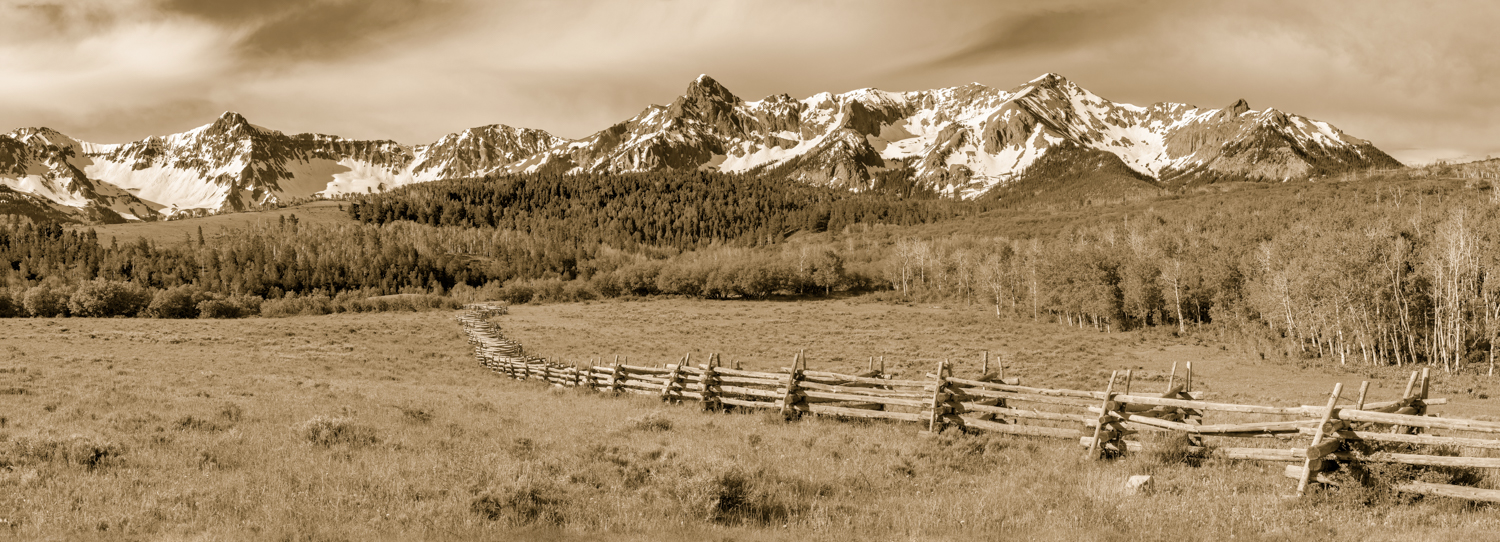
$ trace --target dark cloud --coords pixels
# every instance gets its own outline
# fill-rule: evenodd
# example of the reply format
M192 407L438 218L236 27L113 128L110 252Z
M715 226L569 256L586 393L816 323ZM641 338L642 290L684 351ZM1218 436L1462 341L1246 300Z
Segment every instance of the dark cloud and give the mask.
M251 61L320 60L344 57L367 51L396 37L440 27L462 12L465 4L452 0L165 0L161 6L165 10L195 17L224 26L251 29L238 44L239 53Z
M229 25L246 24L280 16L292 9L311 4L306 0L163 0L159 5L160 9L170 13L177 13L197 17L217 23Z
M1158 1L1154 2L1102 2L1043 8L1035 11L1005 13L986 25L958 49L925 63L924 68L946 68L993 61L1004 56L1085 48L1121 36L1139 33L1150 29L1172 2Z

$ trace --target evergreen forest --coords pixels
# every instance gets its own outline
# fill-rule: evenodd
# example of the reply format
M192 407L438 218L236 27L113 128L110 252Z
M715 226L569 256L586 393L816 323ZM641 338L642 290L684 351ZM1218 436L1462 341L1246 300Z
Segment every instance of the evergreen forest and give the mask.
M1450 371L1491 372L1500 343L1500 194L1492 184L1451 171L1425 168L1276 184L1207 185L1108 200L1032 197L1024 206L1006 198L960 202L914 191L855 193L833 191L763 176L692 172L615 175L522 175L417 184L344 202L348 220L335 224L303 224L292 220L216 232L190 231L178 243L115 243L85 228L16 221L0 226L0 315L222 317L442 306L482 299L527 303L657 295L727 299L843 295L864 291L874 301L983 305L1002 318L1044 319L1106 332L1151 328L1166 332L1232 334L1268 354L1372 365L1428 364Z

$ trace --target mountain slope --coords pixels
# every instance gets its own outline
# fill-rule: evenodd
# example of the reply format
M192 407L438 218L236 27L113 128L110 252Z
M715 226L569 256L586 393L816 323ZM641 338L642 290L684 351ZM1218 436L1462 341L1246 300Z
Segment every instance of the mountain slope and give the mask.
M575 171L629 171L666 168L714 168L731 172L766 170L783 173L809 183L867 190L874 173L893 167L911 168L911 174L938 191L971 197L1016 180L1036 161L1056 149L1091 149L1109 153L1140 175L1168 183L1181 184L1229 179L1285 181L1335 171L1373 167L1399 167L1399 163L1367 142L1347 135L1328 124L1270 109L1254 112L1243 100L1223 109L1203 109L1183 104L1160 103L1145 107L1109 102L1052 73L1007 92L976 84L938 90L896 93L865 89L837 95L822 93L801 101L782 95L745 103L707 76L700 76L671 107L652 106L633 119L572 144L563 153Z
M1226 181L1285 181L1372 167L1400 167L1396 161L1366 141L1348 135L1326 123L1271 109L1254 111L1242 100L1219 110L1166 102L1144 107L1108 101L1052 73L1007 91L975 84L934 90L897 93L868 89L796 99L783 94L748 103L708 76L698 76L671 105L651 105L630 119L580 139L566 140L540 130L491 125L456 132L427 145L408 146L385 140L353 140L318 134L291 135L256 126L231 111L212 123L186 132L115 145L86 144L44 128L22 129L0 137L0 185L47 200L59 211L86 220L108 221L245 210L263 204L316 196L378 192L414 182L526 172L601 173L677 170L772 173L813 185L865 191L899 184L909 191L966 197L1020 192L995 189L1025 183L1027 191L1046 190L1055 172L1063 172L1068 189L1113 199L1120 193ZM1088 188L1089 179L1107 179L1110 187Z

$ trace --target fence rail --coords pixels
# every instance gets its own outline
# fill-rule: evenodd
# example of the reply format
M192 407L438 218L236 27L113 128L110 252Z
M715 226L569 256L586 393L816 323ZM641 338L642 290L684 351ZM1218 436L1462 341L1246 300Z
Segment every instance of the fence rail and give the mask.
M1187 453L1223 459L1290 462L1283 474L1298 480L1298 495L1311 483L1336 484L1330 473L1358 462L1500 469L1500 458L1382 452L1371 446L1382 443L1435 446L1481 451L1500 450L1500 422L1435 417L1427 407L1446 404L1446 399L1428 397L1430 378L1426 369L1413 373L1400 399L1367 403L1368 382L1363 382L1354 403L1341 407L1342 384L1336 385L1326 405L1277 407L1205 401L1203 393L1194 391L1191 361L1179 379L1176 364L1160 394L1132 388L1133 371L1114 372L1101 392L1023 386L1019 377L1006 377L1002 365L991 373L986 352L978 377L957 378L946 360L922 380L892 378L872 361L868 371L854 374L809 370L800 352L780 371L756 371L724 366L716 354L695 365L688 354L678 363L652 367L623 364L617 357L611 365L565 365L527 354L521 344L505 338L491 317L506 314L504 306L475 304L458 316L480 366L510 377L602 392L647 395L669 402L697 401L704 409L716 411L755 409L775 411L785 416L817 415L918 423L926 434L952 429L1075 440L1094 458L1115 457L1146 450L1146 444L1129 438L1144 433L1181 435L1188 440ZM1414 482L1396 486L1397 491L1500 503L1500 490ZM1227 420L1206 425L1203 415L1210 412L1239 417L1252 416L1279 418L1259 421ZM1422 434L1428 429L1484 434L1490 438ZM1242 447L1227 439L1248 439L1262 445ZM1287 443L1287 447L1265 447L1266 442Z

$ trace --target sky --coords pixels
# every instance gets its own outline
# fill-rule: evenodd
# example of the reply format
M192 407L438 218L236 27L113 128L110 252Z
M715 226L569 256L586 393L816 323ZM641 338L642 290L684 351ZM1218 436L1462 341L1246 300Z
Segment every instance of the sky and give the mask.
M1255 110L1272 107L1331 123L1410 164L1500 156L1500 64L1500 5L1488 2L1101 0L1008 1L949 0L0 0L0 130L44 125L89 142L116 143L192 129L232 109L258 125L293 133L312 132L421 144L469 127L494 124L543 129L563 137L582 137L629 118L650 104L669 104L698 74L707 74L747 101L784 93L799 97L871 87L893 91L926 90L975 82L1007 90L1052 71L1109 100L1142 105L1166 101L1222 108L1243 97Z

